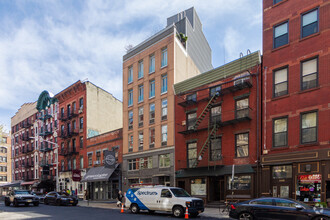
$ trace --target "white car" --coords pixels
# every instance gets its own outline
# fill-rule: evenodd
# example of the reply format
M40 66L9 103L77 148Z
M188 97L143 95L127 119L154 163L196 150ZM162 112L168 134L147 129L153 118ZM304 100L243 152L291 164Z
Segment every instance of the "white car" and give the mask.
M204 204L202 199L192 197L184 190L180 188L174 187L155 186L151 187L131 188L125 194L126 197L125 206L130 208L132 213L139 213L140 210L146 210L150 212L161 211L172 212L175 217L182 217L185 213L187 206L190 217L194 217L204 211Z

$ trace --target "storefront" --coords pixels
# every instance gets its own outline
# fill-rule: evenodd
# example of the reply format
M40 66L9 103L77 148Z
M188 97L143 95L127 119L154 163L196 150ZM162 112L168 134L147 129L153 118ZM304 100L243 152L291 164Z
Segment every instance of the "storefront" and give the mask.
M203 199L205 203L212 203L223 202L227 200L239 200L241 201L253 198L254 196L254 191L253 187L254 179L254 171L251 165L239 165L235 167L235 174L232 181L232 166L228 166L206 167L189 169L181 170L176 172L176 178L177 186L184 189L193 196Z
M321 190L322 176L319 174L314 174L310 175L298 175L297 177L296 198L299 201L306 202L304 203L317 202L321 202Z
M330 149L323 149L318 151L292 152L284 154L264 155L262 157L262 169L261 196L267 196L291 198L313 205L320 202L329 202L330 206Z
M86 182L87 184L87 189L89 193L89 199L94 200L103 200L116 199L117 197L118 192L120 188L120 171L118 163L115 168L106 168L103 166L90 168L86 174L83 178L81 182Z

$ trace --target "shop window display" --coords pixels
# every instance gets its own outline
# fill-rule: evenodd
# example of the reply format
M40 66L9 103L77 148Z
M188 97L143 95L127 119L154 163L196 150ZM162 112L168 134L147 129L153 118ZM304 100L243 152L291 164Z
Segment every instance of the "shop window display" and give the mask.
M196 196L197 195L206 195L206 179L204 178L200 178L202 179L192 179L191 182L191 194Z
M227 182L229 191L230 190L250 190L251 186L251 176L235 176L233 180L233 182L231 177L228 177L228 182Z
M298 176L297 181L297 185L296 198L298 201L307 202L321 202L321 182L322 178L320 174L315 174L311 175L302 175Z
M272 173L273 179L279 179L292 178L292 166L290 165L287 165L283 166L275 166L273 167L273 171Z

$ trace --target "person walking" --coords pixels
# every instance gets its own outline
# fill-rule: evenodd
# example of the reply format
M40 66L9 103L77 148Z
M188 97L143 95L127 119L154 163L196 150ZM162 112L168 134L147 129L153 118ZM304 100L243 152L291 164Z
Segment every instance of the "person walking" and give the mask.
M117 200L117 206L120 207L121 207L123 200L123 195L121 190L119 190L117 197L118 202Z

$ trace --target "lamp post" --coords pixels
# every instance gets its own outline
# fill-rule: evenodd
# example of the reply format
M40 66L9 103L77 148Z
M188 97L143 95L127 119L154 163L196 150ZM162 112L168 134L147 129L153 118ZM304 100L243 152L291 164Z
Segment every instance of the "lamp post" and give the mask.
M51 144L53 144L56 146L52 149L54 150L57 150L56 157L56 190L57 192L59 191L58 187L59 188L58 184L59 182L58 165L58 156L59 154L58 145L57 143L46 140L43 139L43 141L47 142ZM29 137L36 140L38 140L38 138L36 137Z

